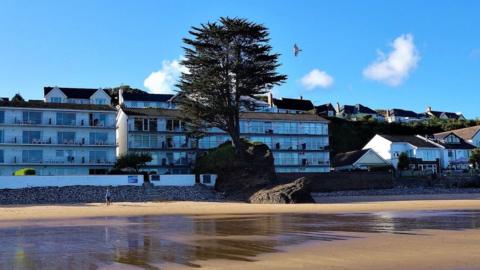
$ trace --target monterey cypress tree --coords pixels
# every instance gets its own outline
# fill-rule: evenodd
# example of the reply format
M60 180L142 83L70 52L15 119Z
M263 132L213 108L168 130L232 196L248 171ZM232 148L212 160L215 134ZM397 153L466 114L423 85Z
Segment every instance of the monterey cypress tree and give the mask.
M193 27L189 32L192 38L183 38L184 46L185 58L182 63L189 71L182 74L178 87L180 88L179 95L180 110L183 112L183 116L191 130L201 130L211 127L216 127L226 132L230 135L232 143L238 154L240 146L240 112L242 108L253 109L255 105L250 98L267 93L273 86L283 83L287 77L276 72L279 54L271 53L267 28L260 24L253 23L243 19L222 17L218 22L202 24L198 27Z

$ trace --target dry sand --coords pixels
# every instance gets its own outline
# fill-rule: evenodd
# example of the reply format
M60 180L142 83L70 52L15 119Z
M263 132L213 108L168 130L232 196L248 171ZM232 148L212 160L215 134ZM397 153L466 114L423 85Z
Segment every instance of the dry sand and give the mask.
M103 204L50 205L39 205L31 206L27 205L7 206L0 207L0 221L15 220L65 219L72 218L115 216L158 215L170 215L174 214L191 215L252 214L265 213L334 213L357 212L402 211L429 210L472 209L480 209L480 194L463 194L459 195L429 195L427 200L422 195L406 196L404 201L397 196L382 196L383 201L378 201L378 197L374 196L364 197L342 197L337 197L333 202L331 197L327 203L292 205L255 205L243 203L184 202L158 202L136 203L115 203L108 207Z

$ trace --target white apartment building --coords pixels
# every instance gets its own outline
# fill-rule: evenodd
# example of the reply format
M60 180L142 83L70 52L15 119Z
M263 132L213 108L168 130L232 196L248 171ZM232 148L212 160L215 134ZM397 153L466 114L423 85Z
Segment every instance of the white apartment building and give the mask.
M186 132L184 123L179 120L179 111L170 109L147 108L141 109L121 108L118 115L118 127L117 131L119 155L129 152L146 152L152 155L153 161L148 164L147 170L160 174L168 173L177 174L190 172L197 153L216 147L230 139L226 133L218 129L209 129L204 137L197 141L189 137ZM242 112L241 117L241 136L251 141L263 142L268 145L274 154L276 172L328 172L330 168L329 152L328 121L314 114L296 114L257 112Z
M0 175L12 175L15 171L25 168L34 168L37 175L75 175L98 174L106 173L116 160L116 139L115 135L116 119L116 110L108 105L93 105L86 102L65 103L70 101L68 97L58 100L51 91L57 92L54 88L46 94L46 100L54 102L32 101L24 102L0 101ZM107 104L111 101L102 94L103 90L92 97L94 103ZM103 98L107 101L98 100Z

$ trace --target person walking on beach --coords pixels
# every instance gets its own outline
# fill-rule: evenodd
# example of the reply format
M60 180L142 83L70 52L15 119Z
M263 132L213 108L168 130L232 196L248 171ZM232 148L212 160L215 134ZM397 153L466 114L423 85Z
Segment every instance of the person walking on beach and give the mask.
M108 187L106 191L105 198L106 204L107 206L111 204L111 194L109 189Z

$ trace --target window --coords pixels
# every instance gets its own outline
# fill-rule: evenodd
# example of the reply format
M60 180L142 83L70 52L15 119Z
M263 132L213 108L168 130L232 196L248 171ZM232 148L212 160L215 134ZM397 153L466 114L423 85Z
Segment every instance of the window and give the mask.
M56 150L56 161L63 162L68 162L73 163L75 160L72 150Z
M93 132L91 133L90 134L90 142L88 142L92 145L106 144L108 139L108 133L104 132Z
M4 163L4 150L0 149L0 163Z
M40 112L27 111L23 112L23 123L32 124L41 124L42 120L42 113Z
M2 130L0 130L0 143L4 143L4 131Z
M50 100L51 103L62 103L62 98L60 97L51 97Z
M71 112L58 112L56 115L56 124L58 125L62 125L71 126L76 124L76 114Z
M90 126L96 126L105 127L106 125L106 118L107 118L106 114L98 113L93 113L89 115Z
M25 144L41 143L41 132L39 131L23 131L23 137L22 142Z
M5 123L5 112L4 111L0 111L0 123Z
M75 142L75 132L58 132L57 135L57 143L60 144L74 144Z
M100 105L105 105L107 103L106 99L95 99L95 104Z
M22 162L27 163L41 163L43 159L43 151L41 150L23 150L22 153Z
M171 120L171 119L166 121L166 130L169 131L184 131L185 129L185 124L182 122L178 120Z
M134 130L137 131L157 131L157 119L155 118L135 118L134 121Z
M90 163L106 163L107 161L107 152L105 151L90 151L89 156Z

